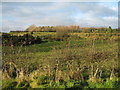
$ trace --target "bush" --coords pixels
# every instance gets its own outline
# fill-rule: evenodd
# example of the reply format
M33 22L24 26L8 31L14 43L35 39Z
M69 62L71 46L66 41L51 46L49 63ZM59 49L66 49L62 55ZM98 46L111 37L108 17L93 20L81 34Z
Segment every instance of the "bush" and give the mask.
M63 40L68 38L69 37L69 33L67 29L63 27L59 27L57 31L56 30L57 39L59 39Z
M38 37L36 38L31 35L27 34L26 34L22 36L12 36L9 34L2 34L2 42L3 46L11 46L11 45L15 46L24 45L22 46L27 45L29 45L37 43L41 43L42 42L40 38Z

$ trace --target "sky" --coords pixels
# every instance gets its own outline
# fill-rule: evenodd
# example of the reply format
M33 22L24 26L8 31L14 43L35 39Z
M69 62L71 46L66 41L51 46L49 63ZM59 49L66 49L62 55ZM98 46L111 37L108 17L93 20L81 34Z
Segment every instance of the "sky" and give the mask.
M15 0L17 1L15 3L14 0L11 0L11 2L8 2L8 0L5 0L0 6L2 5L2 15L0 15L0 19L2 16L2 21L0 21L0 25L2 25L2 32L6 32L20 30L24 30L29 26L33 24L34 24L37 26L48 26L67 25L78 25L82 27L107 27L111 26L113 28L117 28L118 26L118 3L116 0L107 2L87 2L89 1L79 2L70 2L56 2L58 1L50 2L17 2L19 0ZM29 0L25 0L23 1L27 1Z

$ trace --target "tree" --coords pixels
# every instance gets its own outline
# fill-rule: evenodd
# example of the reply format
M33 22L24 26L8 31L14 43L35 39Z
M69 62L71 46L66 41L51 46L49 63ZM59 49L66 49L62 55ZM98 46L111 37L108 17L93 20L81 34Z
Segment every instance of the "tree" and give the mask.
M36 30L34 29L37 29L36 25L32 24L34 25L29 26L26 30L27 31L31 31L29 32L34 31Z
M112 33L112 29L110 25L109 28L109 32Z
M112 29L110 25L109 28L110 29Z

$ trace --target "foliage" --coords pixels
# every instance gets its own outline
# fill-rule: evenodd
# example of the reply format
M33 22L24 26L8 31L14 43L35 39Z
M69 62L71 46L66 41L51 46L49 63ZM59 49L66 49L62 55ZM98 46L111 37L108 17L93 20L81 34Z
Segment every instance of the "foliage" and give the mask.
M31 35L27 34L25 34L22 36L12 36L9 34L7 34L3 33L2 36L2 45L5 46L9 46L14 45L12 46L24 45L22 46L27 45L38 43L41 43L41 39L38 37L36 37L36 38Z
M109 33L113 32L117 33L118 28L117 30L116 28L116 30L111 28L111 26L107 27L109 28L103 27L98 28L94 27L82 27L74 25L66 26L40 26L38 27L34 25L32 25L28 27L25 31L30 32L57 32L59 30L63 30L63 29L72 33L79 32L77 33L82 33L80 32L85 33Z
M26 33L22 34L24 32L20 32L21 36L16 36L20 33L12 34L13 33L7 34L3 34L3 38L3 42L7 44L8 42L11 44L7 45L3 45L3 49L2 53L3 57L3 88L15 88L13 87L20 88L60 88L67 89L78 88L76 89L85 88L119 88L119 76L118 72L120 72L120 70L118 66L118 34L114 33L107 33L109 32L102 33L106 30L108 29L104 28L94 28L90 29L86 28L86 31L82 31L78 33L73 32L69 32L68 28L59 26L60 27L56 27L57 31L58 32L34 32L27 34ZM77 30L81 27L75 27L77 28L71 26L70 28ZM27 43L23 45L19 44L23 42L24 41ZM55 28L53 27L48 27L46 28L51 28L55 30ZM29 41L35 43L28 44ZM47 27L42 27L43 30ZM11 43L9 40L14 41ZM13 45L14 46L9 46L9 45ZM5 42L4 40L8 40Z
M2 83L2 88L5 89L10 89L14 88L17 84L18 83L13 80L4 80Z

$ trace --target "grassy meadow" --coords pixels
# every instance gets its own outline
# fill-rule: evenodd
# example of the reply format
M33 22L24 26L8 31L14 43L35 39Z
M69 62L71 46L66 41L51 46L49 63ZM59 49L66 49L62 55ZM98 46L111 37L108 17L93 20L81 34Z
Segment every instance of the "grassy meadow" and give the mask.
M90 33L86 32L63 32L65 31L59 32L39 32L35 31L37 32L13 32L7 33L11 36L14 36L23 38L24 34L29 34L32 38L34 37L35 38L39 37L41 42L27 45L17 44L19 45L6 45L6 44L2 46L2 56L3 62L2 60L3 65L2 82L2 89L19 88L61 88L65 89L72 88L78 88L76 89L83 88L120 88L120 77L119 79L120 73L119 75L120 70L118 66L118 59L119 51L118 47L119 33L112 33L108 32L106 33L94 32ZM10 40L14 40L14 37L13 39Z

